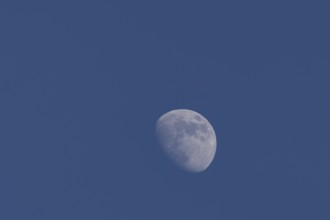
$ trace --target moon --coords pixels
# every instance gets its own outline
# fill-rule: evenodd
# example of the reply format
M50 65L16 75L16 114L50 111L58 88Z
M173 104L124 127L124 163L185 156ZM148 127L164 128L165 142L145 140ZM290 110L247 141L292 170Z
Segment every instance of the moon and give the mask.
M162 148L171 160L181 168L184 170L191 172L201 172L208 168L214 158L217 144L215 131L207 119L200 114L194 111L186 109L177 109L168 112L163 115L157 120L156 127L156 136Z

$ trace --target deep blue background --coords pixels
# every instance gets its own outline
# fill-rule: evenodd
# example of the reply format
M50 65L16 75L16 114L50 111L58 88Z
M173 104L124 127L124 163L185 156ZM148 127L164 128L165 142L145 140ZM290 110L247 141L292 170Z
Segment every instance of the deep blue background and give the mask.
M1 0L0 5L0 219L67 220L75 219L146 220L201 220L293 220L330 220L330 17L328 1L103 1L13 1ZM154 135L155 122L163 113L176 108L188 108L203 114L213 125L218 137L218 150L214 161L204 173L192 174L180 170L162 154Z

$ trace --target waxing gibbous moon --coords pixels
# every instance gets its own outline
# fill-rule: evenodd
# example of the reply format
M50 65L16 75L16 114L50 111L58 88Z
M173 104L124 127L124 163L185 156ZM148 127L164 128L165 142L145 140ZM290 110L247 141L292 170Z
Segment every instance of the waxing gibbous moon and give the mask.
M216 149L216 135L213 128L206 118L205 118L200 114L194 111L186 109L176 109L178 110L173 110L166 113L159 118L156 124L156 135L159 142L165 152L169 157L173 161L184 170L192 172L200 172L205 170L211 163L215 155Z

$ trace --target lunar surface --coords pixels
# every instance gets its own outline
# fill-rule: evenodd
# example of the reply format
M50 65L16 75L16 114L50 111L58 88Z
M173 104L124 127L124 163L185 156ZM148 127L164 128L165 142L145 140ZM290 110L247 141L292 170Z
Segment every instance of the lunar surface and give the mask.
M159 118L156 124L156 135L160 144L170 159L174 161L178 166L187 171L194 172L200 172L205 170L211 163L215 155L216 149L216 137L214 129L208 121L200 113L185 109L178 109L166 113Z

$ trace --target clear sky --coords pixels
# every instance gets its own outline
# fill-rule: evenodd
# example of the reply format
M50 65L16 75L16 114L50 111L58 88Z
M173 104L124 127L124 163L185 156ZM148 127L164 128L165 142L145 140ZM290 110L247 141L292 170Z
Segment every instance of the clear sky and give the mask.
M72 1L0 0L0 219L67 220L170 220L326 220L330 219L330 17L328 1L292 1L242 1L143 1ZM211 122L217 134L218 146L214 161L205 172L198 174L188 173L178 168L163 154L154 134L156 120L165 112L179 108L187 108L199 112Z

